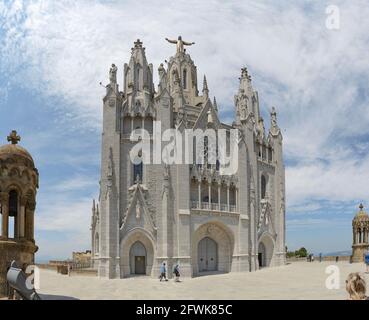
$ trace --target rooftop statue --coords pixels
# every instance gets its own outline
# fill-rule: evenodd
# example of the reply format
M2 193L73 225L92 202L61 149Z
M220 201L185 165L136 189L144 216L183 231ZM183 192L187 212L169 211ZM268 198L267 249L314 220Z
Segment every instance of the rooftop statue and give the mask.
M169 43L176 44L177 52L178 53L185 53L184 46L190 46L195 44L195 42L192 42L192 43L184 41L180 35L178 38L178 40L171 40L167 38L166 39Z

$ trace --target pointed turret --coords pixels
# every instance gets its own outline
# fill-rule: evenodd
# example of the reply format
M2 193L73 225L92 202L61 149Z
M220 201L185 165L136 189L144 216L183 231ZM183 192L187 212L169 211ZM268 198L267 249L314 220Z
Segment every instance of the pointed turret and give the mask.
M242 88L245 92L250 93L252 92L251 77L248 73L248 71L246 67L245 67L241 69L241 77L239 78L240 80L240 91Z
M204 103L206 103L207 99L208 101L209 95L209 91L207 82L206 75L204 75L203 86L203 91L202 89L204 99Z
M217 113L218 112L218 108L217 104L216 97L214 97L213 104L214 109Z
M126 112L136 114L145 113L151 105L151 99L154 93L153 74L153 65L148 63L146 58L145 49L142 42L138 39L134 44L134 46L131 50L131 58L129 64L124 64L124 84L126 100L124 104L127 109Z
M236 118L236 122L240 123L241 121L245 121L250 118L249 115L252 114L255 118L257 123L258 123L260 116L258 98L257 92L253 90L251 81L251 77L248 73L247 67L241 68L241 77L239 78L240 82L238 94L235 96Z

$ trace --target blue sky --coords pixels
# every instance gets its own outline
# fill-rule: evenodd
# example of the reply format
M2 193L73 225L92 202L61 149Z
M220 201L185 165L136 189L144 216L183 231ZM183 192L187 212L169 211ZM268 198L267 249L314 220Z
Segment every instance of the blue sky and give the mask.
M233 96L237 90L241 66L247 66L252 76L254 88L258 90L264 119L269 119L268 113L272 106L276 106L280 125L283 129L286 166L287 218L287 245L291 250L303 246L316 253L347 250L351 247L351 220L360 201L369 206L369 163L368 159L369 133L368 91L369 75L369 7L367 1L281 1L277 4L273 1L178 1L174 3L145 1L0 1L0 143L5 143L10 130L17 129L22 137L22 145L32 153L40 173L40 186L37 202L36 235L40 248L38 259L71 257L71 252L88 249L90 245L89 229L92 199L98 195L102 98L104 91L99 82L107 83L109 66L114 62L118 65L121 80L123 64L129 60L130 49L137 38L143 40L149 62L154 63L154 71L166 59L174 53L174 48L165 42L164 37L174 38L181 34L185 40L197 42L189 51L198 68L198 79L206 74L211 95L216 96L223 121L231 122L233 118ZM326 7L334 3L340 10L340 30L326 29Z

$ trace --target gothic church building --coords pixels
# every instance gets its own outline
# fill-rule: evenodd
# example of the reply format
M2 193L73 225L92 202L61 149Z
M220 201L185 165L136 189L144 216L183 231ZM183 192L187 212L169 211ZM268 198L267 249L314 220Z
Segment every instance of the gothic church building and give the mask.
M219 118L217 100L210 98L207 82L204 76L201 95L198 89L197 67L184 47L194 44L185 42L180 36L177 40L166 40L176 44L177 52L166 63L159 66L159 85L155 87L153 81L153 65L148 63L142 42L138 39L134 44L129 63L124 65L123 76L123 91L119 91L117 80L117 67L113 64L110 73L110 82L106 87L106 94L103 100L103 124L100 193L99 203L92 206L92 249L94 265L100 277L113 278L125 278L139 273L158 277L160 265L166 261L169 277L175 264L179 264L183 276L194 277L205 273L255 271L260 268L285 264L285 175L282 148L282 134L277 122L276 112L273 107L270 116L270 129L266 131L259 107L258 93L253 89L250 76L246 68L242 68L238 92L235 96L235 118L233 124L223 124ZM137 142L130 142L131 131L142 127L149 132L152 139L154 121L161 121L162 132L169 128L175 128L181 132L187 129L239 129L238 172L233 175L222 175L218 165L209 164L199 165L177 164L168 166L163 164L133 164L129 156L130 151Z

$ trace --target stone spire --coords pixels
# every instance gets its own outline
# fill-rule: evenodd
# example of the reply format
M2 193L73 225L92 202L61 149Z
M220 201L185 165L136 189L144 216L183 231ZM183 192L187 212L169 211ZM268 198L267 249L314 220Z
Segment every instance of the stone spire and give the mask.
M217 104L216 97L214 97L213 104L214 109L217 113L218 112L218 108Z
M207 101L209 97L209 91L207 82L206 75L204 75L203 86L203 94L205 101Z
M250 90L252 90L251 83L251 77L248 73L248 71L246 67L245 67L241 69L241 77L239 78L240 82L240 90L242 90L242 88L245 92L250 93Z

